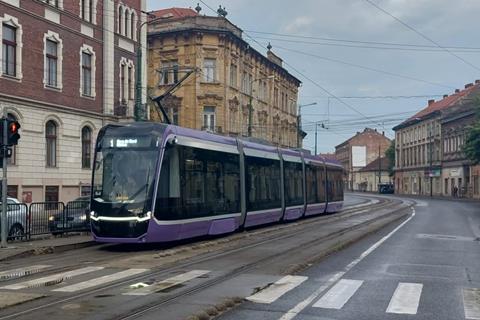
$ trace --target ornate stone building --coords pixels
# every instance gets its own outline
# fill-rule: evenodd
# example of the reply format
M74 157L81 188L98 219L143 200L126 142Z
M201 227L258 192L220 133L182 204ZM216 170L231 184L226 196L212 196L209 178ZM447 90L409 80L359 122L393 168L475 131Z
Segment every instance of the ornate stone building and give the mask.
M266 56L252 48L242 37L243 31L222 16L215 17L200 15L192 9L173 8L152 12L157 17L149 23L148 34L149 55L148 60L148 84L150 96L156 96L164 93L191 71L191 74L163 103L172 122L181 126L210 131L232 136L245 135L263 139L277 145L292 147L297 147L298 126L297 119L297 100L300 81L289 73L282 65L282 60L273 53L270 46ZM161 120L157 111L151 106L150 111L151 119Z

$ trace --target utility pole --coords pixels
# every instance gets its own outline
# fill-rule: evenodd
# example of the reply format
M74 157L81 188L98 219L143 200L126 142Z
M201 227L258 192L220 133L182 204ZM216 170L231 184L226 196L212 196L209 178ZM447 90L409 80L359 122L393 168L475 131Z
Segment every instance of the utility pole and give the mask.
M430 138L429 144L430 146L430 168L429 172L430 182L430 197L433 197L433 140L432 142L433 133L432 135L433 127L434 123L432 121L432 126L431 126L429 138Z
M315 155L317 155L317 141L318 127L318 123L315 123Z
M378 185L382 184L381 183L381 172L382 168L381 163L381 145L379 145L378 150L379 167L379 170ZM378 186L377 189L379 188ZM377 191L379 191L378 189Z
M3 125L2 126L2 144L1 148L2 156L2 169L3 173L2 178L2 201L1 224L1 247L6 249L7 245L7 192L8 185L7 182L7 148L8 140L7 133L8 135L7 126L7 111L5 107L3 110L3 116L1 120Z

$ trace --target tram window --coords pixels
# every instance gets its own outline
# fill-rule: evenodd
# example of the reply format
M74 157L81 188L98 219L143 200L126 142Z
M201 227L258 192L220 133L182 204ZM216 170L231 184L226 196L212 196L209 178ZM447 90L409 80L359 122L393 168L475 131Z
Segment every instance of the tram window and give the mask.
M317 194L317 176L316 178L317 167L316 167L312 165L306 165L306 180L307 200L307 204L311 204L318 203Z
M169 220L187 219L231 213L238 213L240 209L240 198L239 156L237 155L202 149L179 146L167 148L165 153L161 171L155 211L156 219Z
M246 167L247 205L247 211L256 211L277 208L281 208L280 169L280 162L277 160L253 157L246 157Z
M342 201L343 199L343 185L342 176L343 174L341 170L335 169L327 169L328 173L327 172L328 178L328 200L331 201Z
M317 170L317 202L322 203L326 202L325 188L326 184L325 169L324 167L318 167Z
M303 204L303 172L301 163L284 162L284 168L285 190L285 194L286 206L300 205Z

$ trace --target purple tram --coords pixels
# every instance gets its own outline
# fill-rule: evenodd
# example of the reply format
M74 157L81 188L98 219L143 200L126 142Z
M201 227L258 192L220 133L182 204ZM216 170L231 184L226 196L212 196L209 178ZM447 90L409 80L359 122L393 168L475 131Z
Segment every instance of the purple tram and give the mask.
M298 219L307 216L335 212L341 209L343 202L343 169L338 163L305 153L253 142L165 124L137 123L106 125L99 133L95 148L90 219L94 240L101 242L134 243L165 242L207 235L218 235L258 225Z

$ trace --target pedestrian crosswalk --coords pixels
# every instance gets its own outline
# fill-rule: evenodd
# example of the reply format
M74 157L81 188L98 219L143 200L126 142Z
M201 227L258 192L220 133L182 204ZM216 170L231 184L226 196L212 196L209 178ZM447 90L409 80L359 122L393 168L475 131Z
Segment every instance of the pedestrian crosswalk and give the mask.
M11 291L26 293L28 289L34 293L41 290L59 294L71 294L112 284L117 285L119 296L143 296L175 290L190 282L200 284L211 276L212 270L183 270L174 274L152 277L149 269L141 268L130 268L124 269L99 266L88 266L60 272L54 270L48 265L34 265L0 272L0 293ZM297 300L304 295L301 291L315 290L320 293L315 299L304 302L314 310L330 310L327 312L340 312L351 304L365 303L365 297L371 297L368 293L370 282L374 280L348 279L337 277L334 282L326 283L306 276L292 275L287 275L272 282L264 288L245 298L250 302L262 304L273 304L278 301L282 303L289 299ZM431 303L431 299L421 297L427 294L429 284L414 282L397 282L381 287L383 298L374 302L384 304L380 307L386 314L417 315L423 304ZM464 318L470 320L480 320L480 288L457 288L463 301ZM295 293L288 297L289 292Z

